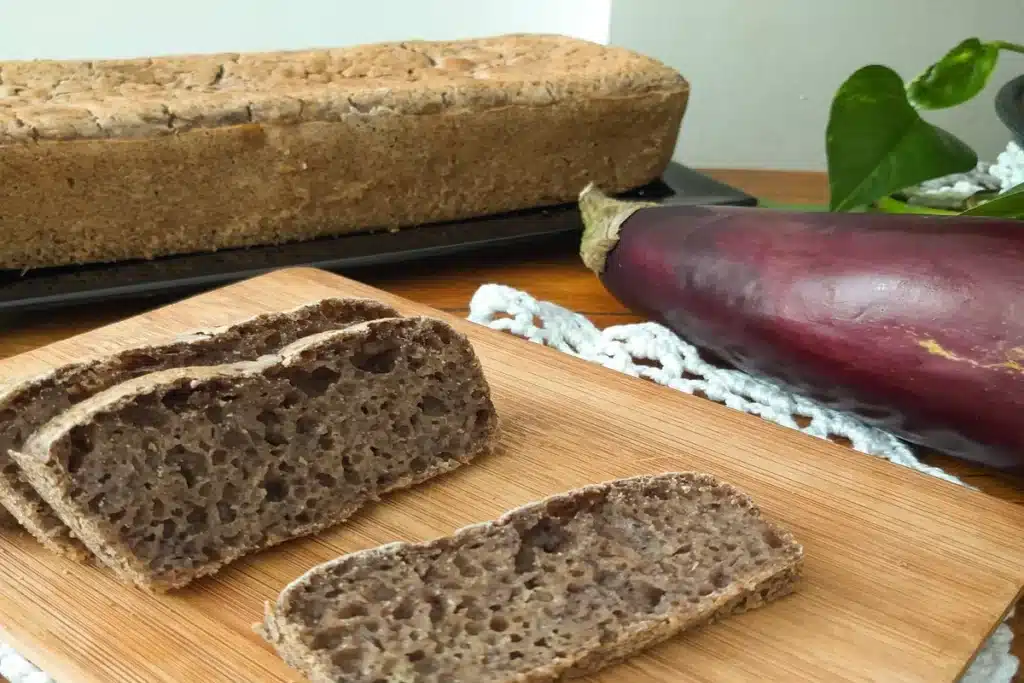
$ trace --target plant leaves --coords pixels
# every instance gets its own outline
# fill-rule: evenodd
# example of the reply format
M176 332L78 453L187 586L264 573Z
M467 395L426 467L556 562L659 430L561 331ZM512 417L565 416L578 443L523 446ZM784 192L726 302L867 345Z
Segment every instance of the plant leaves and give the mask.
M912 104L923 109L938 109L952 107L968 101L984 89L997 64L999 55L999 44L992 42L983 43L977 38L969 38L950 50L944 57L924 71L907 86L907 94Z
M982 202L971 208L961 212L961 215L970 216L981 216L1011 218L1024 218L1024 182L987 201Z
M900 76L890 68L880 65L869 65L858 70L843 83L833 100L826 132L826 148L830 189L830 211L843 211L869 204L891 193L934 178L974 169L978 158L971 148L950 133L923 120L909 102Z

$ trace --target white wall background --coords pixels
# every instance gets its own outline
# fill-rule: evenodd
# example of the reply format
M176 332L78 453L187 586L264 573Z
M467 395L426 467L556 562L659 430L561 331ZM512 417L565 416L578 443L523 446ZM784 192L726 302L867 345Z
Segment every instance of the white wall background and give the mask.
M683 0L613 0L610 42L639 50L673 65L691 81L692 97L677 150L677 158L693 166L806 169L824 169L824 134L831 97L844 79L862 65L882 62L910 79L964 38L975 36L1024 43L1024 0ZM1011 137L994 113L992 99L1000 84L1024 71L1024 56L1005 53L989 87L967 106L925 117L972 144L984 159L993 160Z
M547 32L568 34L600 42L608 41L610 0L178 0L151 2L133 0L0 0L0 59L129 57L176 53L291 49L410 39L454 39L513 32Z
M689 79L694 90L675 157L692 166L824 169L824 130L831 96L845 77L864 64L881 61L909 78L964 37L975 35L1024 42L1024 0L653 0L182 0L143 3L138 0L0 0L0 59L124 57L176 53L284 49L341 45L388 40L460 38L511 32L554 32L627 46L668 62ZM992 109L992 94L1007 78L1024 71L1024 56L1006 54L991 86L971 106L929 117L974 145L984 158L993 158L1010 138Z

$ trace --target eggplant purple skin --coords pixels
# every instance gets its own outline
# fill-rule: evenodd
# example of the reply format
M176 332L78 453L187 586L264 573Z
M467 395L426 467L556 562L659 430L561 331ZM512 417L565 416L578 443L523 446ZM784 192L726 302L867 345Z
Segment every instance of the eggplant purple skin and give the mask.
M922 446L1006 470L1024 471L1024 222L996 219L902 215L788 212L746 207L691 207L669 205L639 209L622 224L618 244L610 251L601 278L606 288L626 306L666 325L680 336L752 374L764 376Z

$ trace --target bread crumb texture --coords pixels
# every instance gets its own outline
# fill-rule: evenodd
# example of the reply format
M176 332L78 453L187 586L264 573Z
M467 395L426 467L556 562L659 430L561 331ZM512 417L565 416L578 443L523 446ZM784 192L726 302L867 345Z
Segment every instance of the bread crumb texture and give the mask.
M288 311L258 315L231 326L193 332L161 345L130 348L112 355L101 356L65 365L0 390L0 504L15 514L18 522L48 549L76 560L88 560L92 554L76 538L22 474L19 466L9 455L10 450L19 449L34 432L71 407L117 384L153 372L179 367L223 364L255 359L266 354L274 353L304 337L380 318L399 317L398 310L370 299L344 298L326 298Z
M244 555L340 523L363 506L390 491L411 486L454 469L488 449L498 425L486 380L467 340L442 321L423 318L382 319L309 337L257 361L205 368L182 368L154 373L120 384L75 406L35 434L18 457L27 475L81 540L126 581L159 590L180 587Z
M495 522L469 527L451 537L420 544L394 544L344 557L309 572L286 589L277 604L269 608L262 634L276 645L283 658L315 681L453 683L486 683L554 680L561 675L592 672L689 627L757 606L792 591L802 558L802 548L787 532L766 521L749 497L705 475L671 473L592 486L514 510Z
M496 108L513 105L539 106L579 98L639 95L656 90L678 90L684 83L676 72L628 50L550 35L513 35L466 41L396 42L307 51L175 56L119 60L31 61L0 61L0 142L158 136L199 127L207 128L247 123L284 123L340 121L353 115L432 114L447 110Z

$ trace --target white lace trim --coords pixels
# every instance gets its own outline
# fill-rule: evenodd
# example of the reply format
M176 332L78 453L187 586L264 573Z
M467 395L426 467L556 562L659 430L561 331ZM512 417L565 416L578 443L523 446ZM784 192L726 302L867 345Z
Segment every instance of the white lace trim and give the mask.
M478 324L504 331L633 376L642 377L687 393L699 392L714 401L820 438L844 437L859 451L965 486L964 482L940 469L920 462L908 446L891 434L869 426L852 416L828 408L809 398L793 394L775 385L733 369L719 367L704 361L696 348L659 324L645 323L611 326L601 331L584 316L551 303L537 300L526 293L503 285L489 284L479 288L471 299L468 320ZM988 640L960 683L1009 683L1018 667L1018 659L1009 652L1013 636L1010 626L1003 624ZM804 417L805 426L798 423L796 417Z

